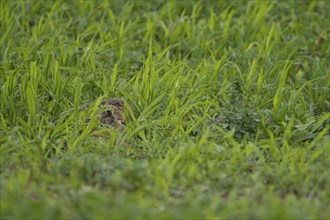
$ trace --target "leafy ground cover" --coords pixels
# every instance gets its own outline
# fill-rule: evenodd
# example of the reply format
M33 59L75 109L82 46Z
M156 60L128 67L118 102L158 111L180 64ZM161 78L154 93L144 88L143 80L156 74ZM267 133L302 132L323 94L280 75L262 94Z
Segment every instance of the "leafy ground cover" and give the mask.
M140 1L133 2L112 1L1 1L0 14L0 165L0 219L107 219L111 218L136 219L212 218L255 219L330 219L329 129L330 103L329 99L330 71L329 59L330 3L326 1ZM99 103L103 97L122 97L125 101L126 126L122 131L100 126L93 111L82 113L78 108L86 102ZM87 126L84 119L92 117L91 123Z

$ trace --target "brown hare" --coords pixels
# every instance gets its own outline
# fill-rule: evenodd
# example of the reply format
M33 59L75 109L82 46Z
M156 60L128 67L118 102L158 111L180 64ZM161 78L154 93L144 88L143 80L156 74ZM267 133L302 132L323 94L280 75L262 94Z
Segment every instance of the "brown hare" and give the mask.
M100 118L100 123L103 125L111 126L117 129L123 128L125 124L126 121L124 113L124 102L122 99L118 98L111 98L109 99L103 99L99 106L99 108L101 112L98 116L99 120ZM79 109L82 110L86 109L91 106L89 105L91 104L86 104ZM87 125L91 119L87 119L86 121Z

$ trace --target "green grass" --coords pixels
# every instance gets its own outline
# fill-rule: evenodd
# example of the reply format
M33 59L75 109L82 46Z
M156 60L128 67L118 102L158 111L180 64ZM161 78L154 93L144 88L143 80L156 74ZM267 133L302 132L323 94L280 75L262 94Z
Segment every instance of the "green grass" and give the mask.
M330 18L329 1L151 1L124 2L120 1L5 1L0 2L0 207L0 219L183 219L330 219L330 193L330 135L329 131L330 103L329 97L330 79ZM105 97L121 97L125 100L127 124L123 131L99 127L95 107ZM80 112L79 107L88 101L96 104L90 111ZM93 117L89 126L84 123L88 117ZM94 136L99 132L101 137Z

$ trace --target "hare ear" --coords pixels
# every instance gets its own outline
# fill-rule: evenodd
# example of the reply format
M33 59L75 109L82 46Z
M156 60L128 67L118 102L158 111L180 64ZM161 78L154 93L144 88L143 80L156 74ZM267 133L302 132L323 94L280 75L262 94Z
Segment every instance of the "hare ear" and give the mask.
M120 106L123 107L124 107L125 103L123 97L120 97L119 100Z

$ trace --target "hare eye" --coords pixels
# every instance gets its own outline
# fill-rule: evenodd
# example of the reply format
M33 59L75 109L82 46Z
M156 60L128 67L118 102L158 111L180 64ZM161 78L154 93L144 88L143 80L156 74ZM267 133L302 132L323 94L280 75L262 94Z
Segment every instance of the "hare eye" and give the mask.
M112 116L112 112L109 110L107 110L106 113L107 116L110 117Z

